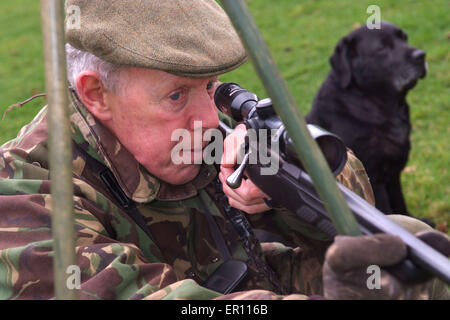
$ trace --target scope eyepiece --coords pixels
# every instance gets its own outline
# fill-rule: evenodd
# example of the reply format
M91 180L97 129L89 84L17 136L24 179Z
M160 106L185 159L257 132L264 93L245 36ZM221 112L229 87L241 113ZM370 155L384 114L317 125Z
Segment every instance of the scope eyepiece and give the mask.
M222 83L216 90L214 96L214 100L217 107L225 114L231 117L237 121L241 121L248 116L249 112L255 107L258 102L258 98L255 94L248 91L242 88L236 83Z

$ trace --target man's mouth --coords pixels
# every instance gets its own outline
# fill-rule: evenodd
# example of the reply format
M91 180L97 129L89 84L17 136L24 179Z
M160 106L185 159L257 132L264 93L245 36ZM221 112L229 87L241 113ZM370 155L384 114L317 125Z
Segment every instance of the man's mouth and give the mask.
M199 147L195 148L195 147L190 150L192 152L203 152L203 151L205 148L209 143L210 142L204 141L203 140L201 148L197 148Z
M191 156L191 160L193 164L197 164L202 163L203 159L203 154L205 147L210 143L208 142L202 142L202 147L200 148L193 148L189 150L190 156Z

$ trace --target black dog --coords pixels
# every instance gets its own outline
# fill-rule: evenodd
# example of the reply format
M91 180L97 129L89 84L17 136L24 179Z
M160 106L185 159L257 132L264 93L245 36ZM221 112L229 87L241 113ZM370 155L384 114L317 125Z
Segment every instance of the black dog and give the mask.
M407 36L401 29L387 22L382 22L380 29L369 29L365 26L359 28L340 40L330 60L332 69L315 98L312 109L306 118L307 122L316 124L338 135L363 163L370 179L376 199L376 207L386 214L393 213L408 214L401 188L400 175L407 162L410 148L409 134L411 129L408 105L405 98L408 91L415 86L419 78L425 77L426 71L425 52L408 45Z

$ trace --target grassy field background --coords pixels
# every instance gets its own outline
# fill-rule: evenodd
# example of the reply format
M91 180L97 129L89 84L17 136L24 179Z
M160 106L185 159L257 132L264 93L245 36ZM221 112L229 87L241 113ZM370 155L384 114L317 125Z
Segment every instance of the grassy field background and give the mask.
M356 27L365 23L369 15L366 10L369 5L376 4L381 7L381 18L397 25L408 33L410 45L426 50L429 67L428 74L407 97L411 106L412 134L412 149L408 165L401 178L408 207L417 216L430 218L439 224L450 224L450 176L449 172L450 158L449 144L450 128L449 114L450 88L450 14L450 3L446 0L394 0L376 1L332 0L247 0L251 11L301 111L305 114L310 110L313 98L330 69L328 59L339 39ZM40 27L39 1L16 0L0 2L0 117L10 104L14 104L44 90L42 43ZM8 114L5 120L0 120L0 144L14 137L20 128L30 120L45 103L45 99L39 98L19 109L15 109ZM266 96L250 62L239 69L221 77L221 81L234 81L254 92L261 98Z

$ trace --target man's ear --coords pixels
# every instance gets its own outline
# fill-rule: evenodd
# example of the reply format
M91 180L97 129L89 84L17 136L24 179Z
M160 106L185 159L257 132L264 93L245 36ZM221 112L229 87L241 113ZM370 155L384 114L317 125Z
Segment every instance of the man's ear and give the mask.
M338 78L339 83L342 88L347 88L351 82L352 74L351 66L349 58L349 54L354 41L346 37L345 37L339 41L331 58L330 59L330 63L334 71Z
M105 95L107 92L102 83L100 76L97 72L93 71L84 71L77 76L76 83L76 89L79 96L81 100L88 110L92 114L98 119L102 121L106 121L110 120L112 115L110 107L105 102Z

